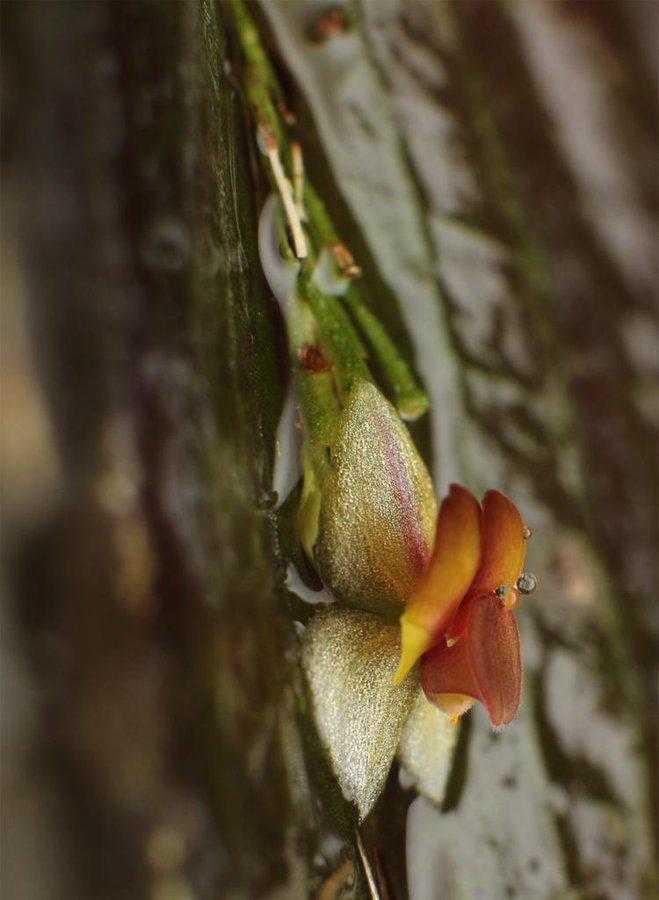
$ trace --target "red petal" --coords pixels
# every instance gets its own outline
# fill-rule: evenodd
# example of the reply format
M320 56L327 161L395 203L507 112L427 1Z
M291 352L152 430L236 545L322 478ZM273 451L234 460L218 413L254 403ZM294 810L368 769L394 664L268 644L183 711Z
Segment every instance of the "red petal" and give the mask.
M470 647L474 669L491 722L496 726L508 724L516 717L521 698L522 665L519 632L515 616L495 594L475 601L468 643Z
M482 531L482 556L480 566L470 590L475 595L494 591L501 585L514 586L522 571L526 552L526 542L524 536L524 523L516 506L503 494L494 490L489 490L483 500Z
M494 490L489 490L484 497L481 524L481 559L479 568L469 589L468 596L459 608L447 631L447 638L454 639L462 635L465 629L468 605L467 600L475 596L493 592L503 584L513 589L522 571L526 553L526 541L524 535L524 523L516 506L503 494Z
M421 668L421 682L428 699L442 707L442 694L463 694L478 700L486 707L491 723L495 727L507 724L516 716L521 696L521 682L522 668L518 628L515 617L496 594L491 593L473 598L467 602L464 614L465 628L461 638L451 647L441 644L424 657Z

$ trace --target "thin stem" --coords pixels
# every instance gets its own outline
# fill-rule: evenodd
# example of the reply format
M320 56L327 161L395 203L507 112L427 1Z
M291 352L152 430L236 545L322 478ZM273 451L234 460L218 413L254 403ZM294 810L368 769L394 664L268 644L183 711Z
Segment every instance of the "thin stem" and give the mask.
M297 259L305 259L308 255L307 241L301 224L299 208L295 201L293 188L283 168L279 148L273 135L269 132L262 128L260 132L261 141L265 154L269 160L274 181L280 195L285 215L291 231L294 252Z
M350 319L340 301L321 292L310 279L311 263L326 246L342 275L351 281L362 273L336 230L323 202L304 175L303 160L299 144L288 142L283 97L274 72L264 51L257 28L243 0L230 0L246 65L246 90L255 115L275 186L280 195L290 230L295 257L307 260L305 276L299 280L302 293L317 319L320 340L326 343L333 360L339 393L343 396L357 378L373 379L365 361L366 353ZM427 398L415 379L410 367L355 285L351 285L344 297L344 301L372 349L382 375L388 384L401 417L410 420L418 418L428 408ZM284 169L282 157L291 163L292 185ZM302 222L306 222L314 248L308 246Z
M344 300L354 318L362 330L377 359L383 376L391 389L396 407L401 417L407 420L416 420L428 409L428 398L417 382L409 365L400 352L382 324L366 304L358 287L353 283L346 292ZM337 246L338 236L322 201L311 184L307 183L305 191L305 201L309 218L309 229L315 242L332 248Z
M315 285L309 272L302 272L298 280L298 288L301 298L307 302L318 324L319 332L331 355L341 402L353 386L360 380L373 380L365 360L366 352L355 329L340 302L334 297L324 293Z
M417 383L408 364L400 354L382 324L364 302L358 287L352 284L344 296L344 301L367 339L380 365L384 377L388 383L394 398L396 408L403 419L413 422L426 412L429 404L427 396Z
M273 95L277 105L282 106L282 95L274 72L263 48L258 30L244 0L230 0L231 6L247 68L246 87L249 99L256 111L259 124L268 124L274 132L280 147L285 138L285 132L275 105L272 100Z
M333 376L329 365L326 371L315 371L305 365L305 354L308 349L317 346L318 341L316 317L309 305L294 294L290 300L287 328L292 367L298 391L300 405L305 413L305 418L312 440L321 447L330 446L333 424L339 416L339 406L333 382Z
M291 146L291 159L293 174L292 178L295 201L301 218L304 219L305 215L304 202L304 184L305 178L304 163L301 145L296 141Z

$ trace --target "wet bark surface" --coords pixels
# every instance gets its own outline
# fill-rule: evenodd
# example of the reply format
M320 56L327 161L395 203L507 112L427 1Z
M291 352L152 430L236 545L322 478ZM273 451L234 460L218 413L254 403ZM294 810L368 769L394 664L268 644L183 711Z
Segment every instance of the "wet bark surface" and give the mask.
M289 544L271 492L275 434L287 380L282 326L261 274L256 245L257 216L267 191L257 159L229 6L205 3L64 3L3 5L3 259L5 442L3 449L5 734L3 738L6 847L3 896L332 897L367 891L366 869L384 896L534 896L638 897L650 892L657 789L656 449L656 95L651 89L656 6L642 3L363 3L353 8L348 30L318 44L307 39L319 10L309 3L269 3L254 9L298 123L310 170L363 269L373 304L413 359L434 405L414 434L439 483L458 479L478 490L497 485L516 498L536 531L531 561L543 589L521 612L527 664L526 699L520 721L499 736L476 713L461 733L447 795L441 810L401 788L396 770L357 843L307 721L293 618L301 603L284 585Z

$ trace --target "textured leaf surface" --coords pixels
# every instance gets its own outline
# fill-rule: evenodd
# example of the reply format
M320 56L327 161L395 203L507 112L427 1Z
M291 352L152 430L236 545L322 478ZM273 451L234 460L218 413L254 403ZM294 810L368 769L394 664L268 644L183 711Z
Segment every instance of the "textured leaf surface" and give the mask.
M360 819L366 816L381 792L395 754L405 721L412 707L419 683L411 676L398 686L393 686L392 679L397 667L400 647L398 626L385 625L379 617L367 613L330 608L316 614L305 632L303 642L303 664L310 690L317 729L324 744L345 797L356 805Z
M363 382L354 389L346 404L331 454L330 473L324 485L317 556L324 580L336 595L350 604L399 612L403 601L409 596L429 563L435 535L436 505L432 482L406 428L391 405L371 383Z

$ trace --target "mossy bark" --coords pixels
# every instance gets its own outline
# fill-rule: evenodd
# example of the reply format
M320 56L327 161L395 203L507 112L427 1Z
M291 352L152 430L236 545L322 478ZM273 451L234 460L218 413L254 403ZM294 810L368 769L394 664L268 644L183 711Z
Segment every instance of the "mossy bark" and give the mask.
M383 896L433 896L417 870L406 883L404 829L411 800L394 774L357 842L308 724L291 609L301 602L283 585L289 552L271 491L276 427L287 383L286 339L259 267L256 218L267 193L241 74L239 45L229 3L3 3L3 179L11 213L3 214L3 241L15 242L26 287L10 282L10 295L25 299L37 372L31 377L47 408L61 477L48 502L25 518L9 512L6 566L27 658L43 697L43 722L33 739L53 798L49 839L60 842L80 896L140 896L166 889L203 897L305 896L310 891L366 890L363 859ZM657 371L644 337L656 321L649 299L653 269L642 249L656 218L656 104L647 86L643 4L356 3L346 32L317 45L307 39L317 7L297 2L252 5L265 46L298 117L309 170L340 233L364 270L362 291L421 376L433 404L413 432L439 483L458 478L475 490L498 486L515 495L536 527L532 563L542 578L543 594L521 613L529 655L525 713L505 735L492 735L477 716L462 733L444 807L412 821L426 829L427 872L446 897L491 886L491 895L636 896L649 889L657 717L653 459L656 413L649 390ZM601 105L601 133L589 122L590 143L577 144L569 122L584 111L553 90L552 58L562 60ZM70 896L72 888L52 878L35 896ZM602 163L594 190L587 160ZM606 211L623 229L607 228Z

